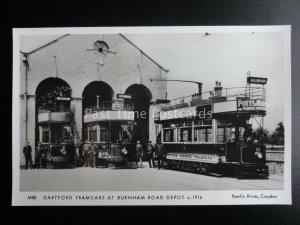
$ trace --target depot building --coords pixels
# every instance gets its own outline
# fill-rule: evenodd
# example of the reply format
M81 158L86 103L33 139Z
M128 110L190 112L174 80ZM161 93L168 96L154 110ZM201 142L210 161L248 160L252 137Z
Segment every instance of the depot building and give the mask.
M168 71L160 65L122 34L110 34L96 35L64 35L51 42L29 52L20 52L20 133L21 151L27 139L33 149L33 159L35 155L35 148L38 142L45 144L64 143L71 142L76 143L80 140L94 141L98 143L111 143L123 140L129 140L133 141L140 140L145 143L149 139L154 142L156 138L155 125L152 110L153 112L155 102L167 99L167 82L160 81L152 82L151 79L163 80L167 79Z

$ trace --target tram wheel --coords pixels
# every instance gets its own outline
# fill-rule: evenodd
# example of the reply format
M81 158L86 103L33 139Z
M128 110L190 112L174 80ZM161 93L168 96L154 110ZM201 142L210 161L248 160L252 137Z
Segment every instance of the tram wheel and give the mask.
M210 171L210 166L206 164L202 164L200 165L201 173L204 174L208 174Z
M191 167L191 171L194 173L198 173L198 169L196 165L195 165Z

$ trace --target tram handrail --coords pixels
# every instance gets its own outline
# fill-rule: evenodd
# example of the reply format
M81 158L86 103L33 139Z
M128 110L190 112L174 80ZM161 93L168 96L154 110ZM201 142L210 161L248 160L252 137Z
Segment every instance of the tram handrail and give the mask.
M162 103L162 110L165 111L182 108L193 106L211 104L211 103L220 102L235 101L239 98L246 98L254 100L258 100L265 101L265 89L262 87L232 87L228 88L224 88L220 90L213 90L204 92L200 95L201 94L195 94L178 98L173 99L168 103ZM233 90L236 93L232 93Z
M118 100L114 100L110 101L107 101L99 102L99 106L92 106L86 107L84 111L85 113L88 111L98 112L99 111L118 111L122 110L127 111L133 111L134 107L133 103L131 102L125 102Z
M54 104L46 104L42 106L39 106L38 111L39 115L40 113L51 112L72 112L71 106L62 105Z

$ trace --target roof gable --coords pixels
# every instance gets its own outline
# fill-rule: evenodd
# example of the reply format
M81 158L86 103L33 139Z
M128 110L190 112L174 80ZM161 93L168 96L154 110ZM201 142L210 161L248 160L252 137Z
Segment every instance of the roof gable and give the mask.
M157 62L149 56L142 50L127 38L122 34L119 33L118 35L119 35L125 40L141 52L141 54L142 54L155 64L160 68L166 72L168 72L170 71L164 68ZM24 55L29 55L34 53L44 48L45 48L50 45L57 43L60 39L70 36L70 34L66 34L62 36L37 48L29 52L25 52L21 51L19 52Z

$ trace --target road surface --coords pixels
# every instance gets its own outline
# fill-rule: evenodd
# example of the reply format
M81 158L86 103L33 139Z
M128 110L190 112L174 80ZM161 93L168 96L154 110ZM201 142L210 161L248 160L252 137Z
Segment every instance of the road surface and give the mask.
M175 191L208 190L276 190L283 189L283 175L270 175L269 179L262 180L260 179L244 179L240 180L232 177L219 177L169 170L158 170L145 166L144 168L132 169L95 168L57 169L46 169L20 170L20 191L108 191Z

